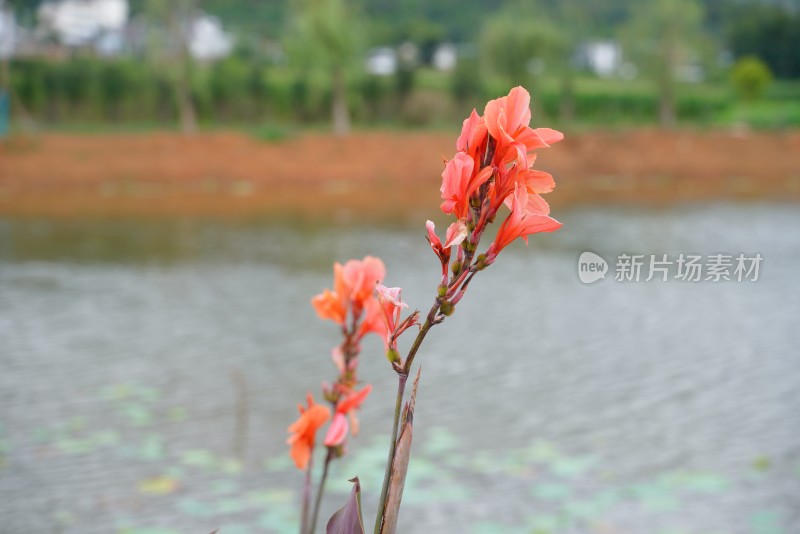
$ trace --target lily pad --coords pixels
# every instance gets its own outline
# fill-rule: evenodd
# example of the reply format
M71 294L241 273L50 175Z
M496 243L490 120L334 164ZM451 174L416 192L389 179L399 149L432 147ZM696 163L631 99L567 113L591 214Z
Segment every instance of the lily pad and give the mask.
M458 449L459 442L455 435L443 428L433 428L422 447L424 454L429 456L448 455L453 451Z
M574 458L562 457L553 461L551 465L552 472L557 475L563 477L576 477L588 471L597 461L593 458L586 457L582 458Z
M187 410L183 407L178 406L168 409L168 417L171 421L175 422L179 422L185 420L187 416Z
M780 519L778 514L772 511L760 511L752 515L750 522L753 534L786 534L780 523Z
M143 480L138 483L138 489L140 493L147 495L164 495L173 493L179 488L179 481L173 478L164 476L160 476Z
M216 514L231 514L240 512L246 509L246 504L244 501L237 499L225 499L216 503Z
M144 460L153 461L158 461L162 459L164 455L164 451L163 438L156 434L148 434L143 440L138 450L138 456Z
M202 449L194 449L185 451L181 455L181 463L191 466L209 468L215 467L216 461L216 457L209 451Z
M193 499L181 499L176 504L177 509L182 513L191 517L200 518L214 517L215 513L214 509L206 503Z
M533 493L537 499L548 500L564 500L570 498L572 494L572 491L570 487L566 485L557 483L539 483L534 486Z
M277 489L270 489L251 492L245 495L245 499L254 505L267 506L272 506L276 505L280 507L286 507L292 503L294 499L294 492L289 490Z
M125 528L120 530L118 534L180 534L179 531L173 529L159 528L146 528Z
M242 472L243 468L242 462L237 459L231 458L226 458L219 461L218 466L223 473L231 475L238 474Z
M129 421L129 422L135 426L145 426L151 424L152 420L152 414L146 407L139 403L135 402L128 402L120 406L122 413Z

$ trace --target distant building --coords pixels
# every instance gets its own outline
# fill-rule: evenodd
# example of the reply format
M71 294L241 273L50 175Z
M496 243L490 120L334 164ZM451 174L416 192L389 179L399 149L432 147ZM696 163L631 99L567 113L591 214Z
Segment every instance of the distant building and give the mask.
M393 48L387 47L381 47L369 50L365 64L365 69L368 74L379 76L390 76L395 74L398 68L398 57L396 52Z
M14 15L9 8L4 7L2 0L0 0L0 59L9 57L14 53L17 36L17 29L16 20Z
M129 7L127 0L62 0L42 3L37 12L37 16L41 31L55 36L60 43L69 46L82 46L94 44L97 40L108 34L121 34L125 27L128 19ZM119 51L110 49L114 39L106 42L105 51L109 53Z
M582 44L579 49L578 56L579 63L601 78L609 78L619 75L622 64L622 50L620 45L616 41L608 40L599 40L595 41L589 41Z
M437 70L444 71L452 71L456 66L458 59L458 51L456 46L451 43L442 43L437 46L432 55L431 62L432 66Z
M233 51L234 41L232 36L224 31L221 21L216 17L206 14L200 14L192 21L189 37L188 47L191 54L195 59L211 61L228 56Z

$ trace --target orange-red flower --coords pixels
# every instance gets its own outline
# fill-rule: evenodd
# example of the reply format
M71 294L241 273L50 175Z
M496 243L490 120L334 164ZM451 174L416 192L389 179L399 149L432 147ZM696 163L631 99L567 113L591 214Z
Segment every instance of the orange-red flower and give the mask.
M384 319L386 323L387 331L389 335L393 334L399 323L402 308L408 307L401 300L401 288L397 287L393 288L389 288L379 284L377 287L378 300L383 311Z
M346 302L342 299L338 293L325 289L322 293L312 298L311 302L319 317L323 319L328 319L340 324L344 325L346 321L347 310L346 306Z
M520 168L515 165L509 169L500 168L496 174L496 180L490 187L491 206L495 210L504 203L511 209L514 194L520 198L520 205L527 206L527 198L529 194L537 195L551 192L555 186L555 181L549 173L529 168ZM531 165L535 160L535 155L530 155L526 158Z
M377 258L368 256L361 260L351 260L342 265L337 262L334 266L334 291L325 290L320 294L312 298L312 304L320 318L332 320L345 327L347 320L348 309L356 319L361 315L368 299L374 298L375 285L384 279L385 269L383 262Z
M342 294L352 302L354 309L362 309L365 301L373 296L376 284L382 281L385 276L385 267L382 261L374 257L368 256L361 260L350 260L338 268L338 273L335 273L335 289Z
M563 133L547 128L530 129L529 124L531 118L530 105L530 95L527 90L519 86L512 89L507 96L498 98L487 103L484 113L484 119L488 132L497 142L494 161L498 166L510 163L517 159L517 165L522 168L527 168L526 153L536 149L546 147L563 139Z
M343 443L351 429L354 436L358 434L359 424L355 414L356 410L360 407L372 389L372 385L367 385L359 391L353 391L339 400L336 406L334 417L324 440L324 445L328 447L337 446ZM348 416L351 421L348 423Z
M442 174L442 184L440 189L443 201L440 207L444 213L453 213L459 218L464 218L468 215L470 197L477 192L479 187L491 177L493 168L489 167L479 170L473 158L463 152L458 152L452 160L448 161Z
M512 89L507 96L501 97L488 102L484 111L484 119L489 134L501 145L507 146L515 142L528 126L531 118L530 105L530 94L523 88L519 86Z
M366 334L371 333L376 334L382 338L386 337L386 324L383 315L383 311L381 306L376 298L371 298L365 302L364 307L365 311L365 315L358 332L358 338L363 338Z
M462 131L457 141L457 150L466 154L480 165L480 159L484 149L487 138L487 128L483 117L479 116L474 108L469 117L463 121Z
M487 262L492 263L500 251L517 238L522 237L527 244L527 236L535 233L555 231L563 225L549 216L549 207L540 196L533 194L527 195L525 206L520 203L520 195L515 192L512 198L512 207L511 212L501 225L494 241L487 251Z
M463 219L459 219L448 227L446 234L446 240L443 245L435 231L435 224L429 220L426 221L427 239L432 249L441 261L442 270L443 284L446 284L449 261L451 256L451 247L460 245L469 234L468 229Z
M292 434L286 442L291 446L290 455L294 461L298 469L304 470L308 465L315 442L316 432L330 417L330 409L323 405L315 404L311 392L307 396L307 408L300 405L297 406L301 416L292 424L288 428L288 432Z

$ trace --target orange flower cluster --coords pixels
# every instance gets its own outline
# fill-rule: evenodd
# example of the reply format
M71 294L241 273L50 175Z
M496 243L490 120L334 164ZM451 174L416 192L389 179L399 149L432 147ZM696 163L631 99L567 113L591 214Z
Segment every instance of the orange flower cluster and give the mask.
M357 434L359 427L356 412L372 389L370 384L356 390L358 357L360 353L360 341L369 333L376 333L386 342L388 333L383 308L376 297L376 287L385 277L385 266L380 259L368 256L361 260L350 260L343 265L334 263L334 290L327 289L313 298L311 302L319 317L337 323L342 331L343 343L332 350L332 359L338 371L337 381L331 387L323 386L323 396L333 407L333 420L324 439L324 446L338 449L338 454L344 453L341 448L349 433ZM314 404L309 393L309 408L301 411L300 418L289 427L291 448L290 453L299 469L306 469L315 443L316 432L330 417L331 411L327 407Z
M450 255L442 251L457 244L469 252L470 245L476 245L487 224L492 222L504 204L512 211L501 224L495 239L482 259L482 267L491 264L502 249L519 237L527 240L527 236L534 233L555 231L562 224L549 216L550 208L540 195L552 191L555 185L551 174L531 168L537 158L531 151L548 146L563 139L563 134L548 128L530 128L530 95L523 87L514 87L508 95L488 102L482 117L474 110L464 123L456 145L458 153L446 163L442 178L442 212L455 215L459 220L449 228L447 241L443 246L435 236L432 223L428 221L428 238L433 248L444 264ZM463 233L461 227L466 227L469 232ZM450 238L451 234L459 236L454 240Z
M464 123L456 144L457 154L445 164L441 184L442 211L457 218L447 229L444 242L437 236L433 222L426 221L427 239L442 265L441 280L435 301L405 362L401 358L397 348L397 337L414 325L419 325L419 313L415 311L402 320L401 289L384 287L385 267L380 259L368 256L363 259L334 264L334 288L325 290L311 300L319 318L334 321L342 330L343 342L331 352L339 376L333 386L323 386L324 399L332 405L333 419L324 439L330 458L343 454L347 435L358 431L356 412L372 389L369 384L358 389L357 367L361 341L366 334L375 333L382 338L393 367L401 376L407 376L419 343L430 328L452 313L476 273L494 262L501 251L518 238L526 239L529 234L556 231L562 224L549 216L550 208L541 195L553 190L555 183L550 174L532 168L537 156L532 152L564 139L562 133L546 128L531 129L530 95L523 87L515 87L505 96L488 102L481 117L474 109ZM309 393L307 408L300 407L301 416L289 427L291 455L299 469L306 469L312 454L317 430L331 418L331 409L315 404ZM496 236L484 253L475 255L483 233L504 206L510 211L499 226Z

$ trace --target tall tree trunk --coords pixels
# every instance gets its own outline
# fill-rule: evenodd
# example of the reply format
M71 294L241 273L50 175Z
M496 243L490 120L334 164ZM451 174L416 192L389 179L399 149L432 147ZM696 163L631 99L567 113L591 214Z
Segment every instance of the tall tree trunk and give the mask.
M572 121L575 116L574 80L573 71L568 61L567 65L561 73L560 80L561 84L559 108L560 120L567 122Z
M194 134L197 130L197 121L195 109L191 95L189 64L190 59L186 57L181 58L180 72L177 79L176 86L176 95L181 129L184 134Z
M170 16L171 32L178 49L177 58L177 75L174 88L181 129L184 134L194 134L197 130L197 121L195 108L191 96L191 55L189 50L190 28L195 12L193 0L184 0L171 11Z
M676 124L675 82L674 75L676 59L675 46L671 43L667 45L661 65L661 71L659 75L659 122L662 128L669 129L674 128Z
M8 57L4 57L0 63L0 91L4 91L10 94L10 60Z
M332 110L333 130L335 135L340 136L344 136L348 134L350 130L350 119L347 101L346 87L344 73L342 67L337 65L332 68Z
M10 58L4 58L0 65L0 91L5 90L8 106L8 126L10 131L13 110L17 124L23 133L28 134L35 134L35 130L36 124L27 110L21 98L12 91L10 71Z

